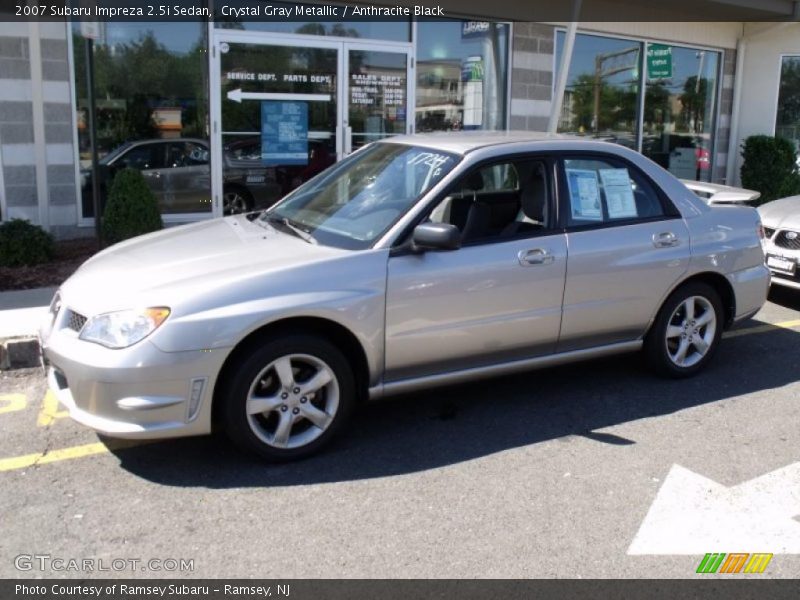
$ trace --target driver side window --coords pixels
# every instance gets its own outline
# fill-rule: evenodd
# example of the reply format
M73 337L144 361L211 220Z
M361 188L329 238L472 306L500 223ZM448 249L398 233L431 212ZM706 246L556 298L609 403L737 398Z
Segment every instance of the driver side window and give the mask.
M429 218L432 222L454 224L462 234L462 244L486 243L519 237L526 237L548 229L551 224L550 206L551 202L549 171L545 162L540 160L515 160L480 167L470 172L458 182L454 188L432 211Z

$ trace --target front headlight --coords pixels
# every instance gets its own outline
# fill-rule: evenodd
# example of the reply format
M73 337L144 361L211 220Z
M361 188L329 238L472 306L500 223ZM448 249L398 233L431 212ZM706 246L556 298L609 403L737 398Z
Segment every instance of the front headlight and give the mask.
M142 340L158 328L170 314L170 309L166 307L154 307L150 308L129 310L102 314L90 318L82 329L79 337L83 340L97 343L112 349L119 349L128 347Z

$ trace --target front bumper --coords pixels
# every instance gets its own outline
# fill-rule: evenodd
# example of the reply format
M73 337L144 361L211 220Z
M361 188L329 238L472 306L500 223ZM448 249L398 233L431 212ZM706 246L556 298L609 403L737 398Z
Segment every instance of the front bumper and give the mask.
M779 246L771 239L767 244L765 250L767 264L772 276L771 284L796 289L800 289L800 250ZM775 264L770 264L770 259L778 259L779 263L791 268L780 268ZM774 228L778 233L772 237L777 237L783 230L779 228Z
M49 387L74 420L99 432L113 437L151 439L205 434L211 432L211 400L217 376L227 353L224 349L177 352L163 352L146 339L127 349L113 350L78 339L76 332L63 328L45 326L39 334Z

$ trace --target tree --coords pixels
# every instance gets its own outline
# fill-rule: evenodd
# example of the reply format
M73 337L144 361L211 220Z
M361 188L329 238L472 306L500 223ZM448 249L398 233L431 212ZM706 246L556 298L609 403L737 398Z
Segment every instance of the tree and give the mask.
M679 98L682 106L680 115L683 128L694 133L700 133L704 131L705 127L705 120L706 108L708 97L708 79L703 77L698 80L698 76L689 76L684 84L684 91Z

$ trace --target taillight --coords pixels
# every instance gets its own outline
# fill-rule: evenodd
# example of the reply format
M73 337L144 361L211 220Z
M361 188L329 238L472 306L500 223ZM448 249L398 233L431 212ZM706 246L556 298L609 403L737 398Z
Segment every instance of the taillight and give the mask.
M763 225L759 222L757 225L757 233L760 240L765 241L766 237Z

